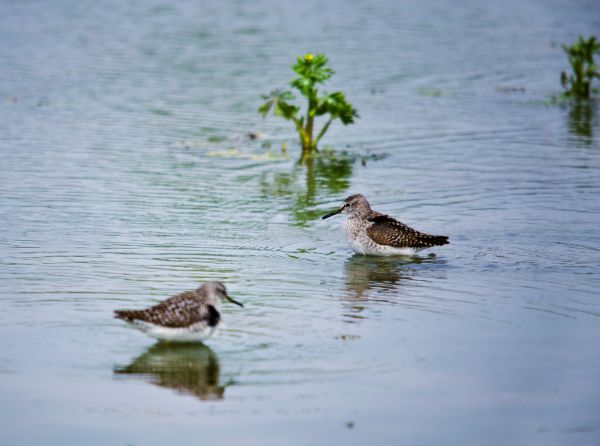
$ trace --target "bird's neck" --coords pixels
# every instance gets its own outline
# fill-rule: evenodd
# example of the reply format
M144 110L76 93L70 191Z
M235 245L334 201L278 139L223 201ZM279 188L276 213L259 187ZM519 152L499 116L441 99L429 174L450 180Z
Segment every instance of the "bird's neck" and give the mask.
M367 208L356 209L352 214L350 214L348 218L350 219L354 219L361 220L367 219L371 212L371 209Z

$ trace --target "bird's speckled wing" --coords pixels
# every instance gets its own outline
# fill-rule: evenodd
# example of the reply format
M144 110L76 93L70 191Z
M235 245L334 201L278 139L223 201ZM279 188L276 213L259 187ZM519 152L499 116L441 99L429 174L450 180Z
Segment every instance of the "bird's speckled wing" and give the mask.
M131 321L139 320L172 328L185 327L202 322L210 326L214 326L218 324L220 317L219 312L211 305L204 305L194 291L187 291L172 297L150 308L143 310L117 310L115 315L119 318Z
M448 244L448 237L444 236L431 235L419 232L413 229L392 217L374 212L374 215L368 219L373 223L367 230L368 235L372 240L381 245L391 246L397 248L425 248L435 246Z

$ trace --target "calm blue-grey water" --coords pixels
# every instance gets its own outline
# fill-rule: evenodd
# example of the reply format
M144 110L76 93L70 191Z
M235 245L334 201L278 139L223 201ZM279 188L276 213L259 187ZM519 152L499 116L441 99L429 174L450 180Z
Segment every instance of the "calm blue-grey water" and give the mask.
M0 439L1 445L157 445L161 444L330 445L596 445L600 443L600 126L597 105L548 105L548 98L560 91L559 72L568 67L559 45L600 31L600 4L595 1L273 1L3 1L0 5ZM309 51L326 53L337 73L327 89L343 89L362 117L352 126L334 125L322 142L335 152L305 165L297 163L298 149L291 125L274 117L259 118L260 95L289 82L294 58ZM112 309L142 307L211 279L222 280L246 309L224 306L225 328L205 346L161 346L112 318ZM423 253L418 260L354 257L343 239L339 219L319 220L347 195L363 192L375 207L423 231L450 235L452 244ZM262 140L248 140L247 132L261 132ZM286 142L288 158L279 150Z

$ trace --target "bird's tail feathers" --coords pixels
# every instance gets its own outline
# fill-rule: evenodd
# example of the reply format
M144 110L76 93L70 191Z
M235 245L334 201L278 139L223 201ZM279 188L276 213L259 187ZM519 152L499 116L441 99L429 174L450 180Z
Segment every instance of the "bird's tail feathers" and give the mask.
M433 244L431 245L438 246L449 244L448 236L439 236L435 235L431 236L431 240L427 240Z
M138 310L115 310L114 313L114 317L120 319L126 320L128 321L132 321L136 319L139 319L142 314L142 311Z

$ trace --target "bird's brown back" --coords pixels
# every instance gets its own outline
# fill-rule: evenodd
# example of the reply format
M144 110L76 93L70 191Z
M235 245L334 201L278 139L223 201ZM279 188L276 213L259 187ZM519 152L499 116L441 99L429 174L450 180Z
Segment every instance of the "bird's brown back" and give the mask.
M442 236L426 234L415 230L401 222L389 216L372 210L368 218L373 224L367 230L368 235L372 240L381 245L391 246L397 248L423 248L444 245L449 243L447 236Z
M204 296L200 293L196 291L186 291L170 298L152 307L142 310L115 310L115 317L126 320L131 322L136 320L143 321L171 328L186 327L195 323L215 318L215 312L218 316L218 312L212 306L212 312L204 303Z

